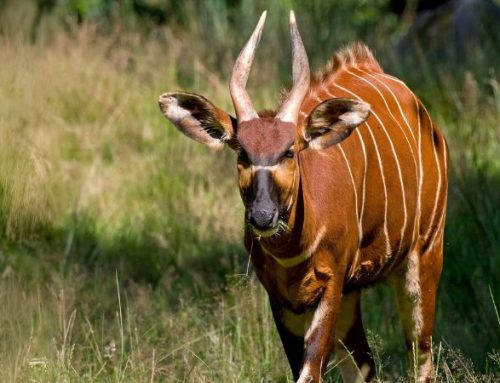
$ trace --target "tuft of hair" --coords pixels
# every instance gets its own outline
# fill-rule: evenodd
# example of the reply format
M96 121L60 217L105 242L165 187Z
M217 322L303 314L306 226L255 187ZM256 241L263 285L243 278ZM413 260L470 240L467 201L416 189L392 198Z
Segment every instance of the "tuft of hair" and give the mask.
M275 117L277 112L274 110L270 110L266 109L266 110L259 111L258 114L260 118L264 118Z
M344 47L334 53L333 56L325 66L324 68L315 73L312 77L312 83L319 83L324 81L343 68L348 67L358 67L370 70L372 72L383 73L383 70L371 51L364 43L359 42L355 42Z

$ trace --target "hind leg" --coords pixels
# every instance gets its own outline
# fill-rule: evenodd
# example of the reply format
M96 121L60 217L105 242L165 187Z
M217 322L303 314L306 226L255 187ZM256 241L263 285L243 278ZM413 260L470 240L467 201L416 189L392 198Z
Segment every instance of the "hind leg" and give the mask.
M402 272L396 277L395 284L399 315L403 327L407 349L409 356L410 372L418 383L432 382L434 374L432 360L432 337L434 326L436 295L439 280L442 268L442 242L441 240L433 246L432 245L422 253L416 248L409 254L408 261L403 264Z
M372 355L367 342L362 322L361 313L361 291L356 291L343 296L337 321L335 347L335 362L338 363L344 382L349 383L370 381L373 376L375 367Z

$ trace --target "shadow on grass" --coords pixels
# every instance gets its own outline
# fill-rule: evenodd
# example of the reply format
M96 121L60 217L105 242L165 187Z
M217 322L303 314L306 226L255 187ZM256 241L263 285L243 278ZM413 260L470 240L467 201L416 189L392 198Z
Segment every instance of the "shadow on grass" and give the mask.
M92 217L81 215L65 230L47 229L32 241L10 243L0 256L0 263L6 263L22 273L40 274L44 271L60 273L68 280L80 274L87 275L88 283L98 283L102 279L104 288L112 297L116 271L123 286L138 284L148 286L162 294L170 307L178 306L180 297L188 297L193 300L208 298L216 291L225 288L229 276L244 272L247 259L242 243L228 240L197 230L196 223L187 219L180 219L165 229L165 235L151 234L159 231L156 223L144 227L140 233L120 229L115 236L107 237L98 230ZM500 344L500 331L493 300L500 301L499 285L500 211L500 175L490 169L455 168L450 187L450 197L445 238L444 267L439 291L434 344L441 342L459 350L481 370L489 369L487 354ZM404 347L396 313L395 302L389 288L370 290L363 311L367 326L377 338L383 339L384 355L397 364L405 365ZM37 278L26 276L25 280L37 283Z
M77 274L97 275L101 278L110 278L114 280L116 272L125 285L130 282L162 288L173 302L180 295L202 296L211 291L225 286L228 275L242 272L243 264L246 257L242 242L233 242L197 231L192 221L178 222L164 230L169 234L159 234L157 225L149 231L147 226L139 233L132 230L118 230L115 236L107 236L101 233L92 217L81 215L73 218L71 225L64 229L43 228L42 235L36 235L30 240L19 240L3 244L4 252L0 252L0 265L3 271L8 265L25 281L35 284L48 279L55 272L68 279Z

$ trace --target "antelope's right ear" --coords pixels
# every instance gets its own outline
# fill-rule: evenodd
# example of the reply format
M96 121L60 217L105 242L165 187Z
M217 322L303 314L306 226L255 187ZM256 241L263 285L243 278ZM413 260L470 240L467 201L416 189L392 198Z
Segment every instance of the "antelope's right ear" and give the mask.
M164 115L168 119L185 135L194 140L216 149L220 148L226 143L233 148L235 147L235 132L236 120L231 116L214 105L204 97L193 93L176 92L174 93L164 93L159 98L159 106Z

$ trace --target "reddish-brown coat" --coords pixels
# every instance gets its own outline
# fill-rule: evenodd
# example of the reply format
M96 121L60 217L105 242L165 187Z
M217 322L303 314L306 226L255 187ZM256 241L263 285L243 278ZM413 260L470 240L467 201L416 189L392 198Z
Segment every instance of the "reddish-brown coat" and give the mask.
M412 313L402 312L401 315L422 316L420 324L415 319L402 318L403 323L408 322L407 341L410 345L418 337L424 353L428 352L434 317L435 293L442 265L442 236L446 206L446 144L443 137L428 115L421 103L402 82L383 73L367 48L357 46L336 55L328 70L314 77L309 93L302 104L298 129L303 130L311 111L322 101L336 97L360 99L371 104L371 115L350 137L338 144L320 151L306 149L299 153L300 182L296 187L293 210L289 221L290 233L279 238L262 238L258 241L249 231L246 238L246 244L259 277L269 293L273 305L300 313L317 304L327 291L330 283L341 285L344 293L384 280L394 280L401 288L397 293L405 299L412 294L409 279L414 278L418 282L419 297L412 297ZM275 258L287 259L295 257L312 246L316 248L309 259L293 267L283 267ZM416 266L408 262L408 256L412 250L417 253L418 261ZM432 371L421 375L422 382L430 378ZM315 247L314 243L322 230L324 234Z
M241 84L236 82L234 87L245 101L238 109L241 115L254 117L237 121L201 96L188 93L166 93L160 97L160 106L165 115L187 136L212 147L220 147L225 143L239 152L238 166L240 187L246 205L245 192L251 190L257 174L266 174L267 186L279 195L279 207L288 229L275 235L261 235L255 228L246 230L245 242L258 276L268 292L275 321L295 378L300 382L319 381L332 351L337 356L345 382L373 377L374 364L362 326L360 303L360 289L385 279L394 285L406 343L410 353L414 342L418 347L417 381L424 382L432 380L431 338L434 324L435 297L442 266L442 252L447 192L447 148L445 140L416 96L399 80L384 73L365 45L358 44L337 53L324 71L314 76L300 109L298 123L284 122L271 112L257 113L247 109L249 100ZM302 71L293 87L305 89ZM301 68L308 67L302 48ZM259 36L262 21L253 35ZM285 154L293 142L292 152ZM369 118L367 102L371 107Z

